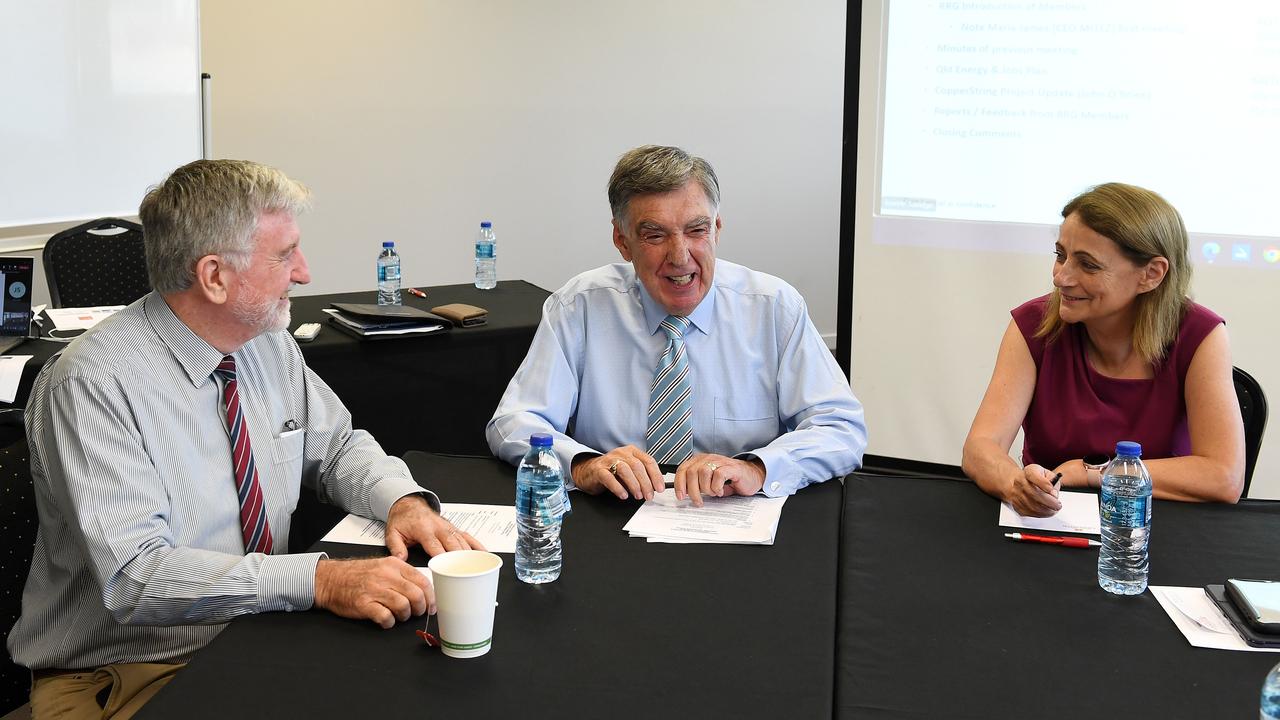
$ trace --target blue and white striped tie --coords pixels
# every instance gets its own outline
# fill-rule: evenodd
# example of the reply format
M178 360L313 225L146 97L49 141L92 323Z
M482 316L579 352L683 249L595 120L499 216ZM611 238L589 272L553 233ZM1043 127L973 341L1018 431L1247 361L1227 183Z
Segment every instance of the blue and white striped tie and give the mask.
M692 402L692 390L689 375L689 365L682 334L690 325L688 317L668 315L660 325L670 340L659 360L651 390L646 437L650 453L659 464L677 464L688 458L691 453L693 434L691 418Z

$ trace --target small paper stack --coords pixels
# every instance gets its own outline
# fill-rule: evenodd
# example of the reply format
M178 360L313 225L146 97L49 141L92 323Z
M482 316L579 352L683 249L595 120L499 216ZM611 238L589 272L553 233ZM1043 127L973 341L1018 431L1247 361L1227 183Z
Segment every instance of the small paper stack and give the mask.
M785 497L772 498L759 495L753 496L704 497L704 506L700 508L694 506L689 499L676 500L674 488L668 488L642 505L624 528L632 537L645 537L648 542L744 544L773 545Z

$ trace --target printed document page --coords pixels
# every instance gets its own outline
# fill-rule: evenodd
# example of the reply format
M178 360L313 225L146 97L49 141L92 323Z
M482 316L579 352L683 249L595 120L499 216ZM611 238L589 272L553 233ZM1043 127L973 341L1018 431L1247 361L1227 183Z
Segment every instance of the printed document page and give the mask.
M1020 515L1007 503L1001 503L998 522L999 526L1047 531L1100 535L1100 519L1097 495L1091 493L1071 492L1062 491L1059 496L1062 506L1058 513L1048 518L1025 517Z
M86 330L93 327L99 322L125 307L121 305L114 306L103 306L80 308L47 308L47 315L53 322L56 330Z
M461 531L469 533L484 545L488 551L498 553L514 553L516 538L515 506L506 506L459 503L442 503L441 514ZM326 542L383 546L386 526L383 522L349 514L321 539Z
M11 403L15 400L21 381L24 365L34 356L26 355L8 355L0 357L0 402Z
M786 497L772 498L761 495L748 496L704 497L704 507L694 507L690 499L676 500L674 488L669 487L643 504L623 529L633 537L647 537L649 542L751 544L773 545L777 526Z

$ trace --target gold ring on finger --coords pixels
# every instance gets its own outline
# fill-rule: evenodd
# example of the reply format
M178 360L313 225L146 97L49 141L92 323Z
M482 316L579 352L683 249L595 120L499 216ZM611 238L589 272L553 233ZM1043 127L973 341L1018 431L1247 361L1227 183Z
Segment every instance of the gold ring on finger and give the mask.
M706 466L711 472L715 472L719 466L717 463L711 462L707 462Z
M615 460L609 465L608 470L612 475L616 477L618 473L617 474L617 469L619 464L619 460Z

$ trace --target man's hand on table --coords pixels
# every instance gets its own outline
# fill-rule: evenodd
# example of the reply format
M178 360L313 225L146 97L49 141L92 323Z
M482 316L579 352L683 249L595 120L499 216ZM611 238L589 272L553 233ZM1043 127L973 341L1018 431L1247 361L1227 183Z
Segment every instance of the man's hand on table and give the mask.
M468 533L459 530L429 506L425 498L419 495L406 495L393 504L388 514L385 544L391 555L401 560L407 560L409 545L420 544L428 555L434 556L446 551L471 549L484 550L484 546Z
M574 484L581 491L594 495L607 491L624 500L628 498L648 500L665 489L665 481L657 462L648 453L633 445L628 445L597 456L582 456L574 461L571 471Z
M726 495L753 495L763 487L766 471L762 462L757 459L737 459L715 454L695 454L679 465L675 474L676 499L690 498L696 507L703 506L703 496L722 497Z
M385 629L429 611L435 613L435 597L432 585L422 573L399 558L384 557L373 559L343 560L321 559L316 568L314 605L340 616L353 619L369 619Z

